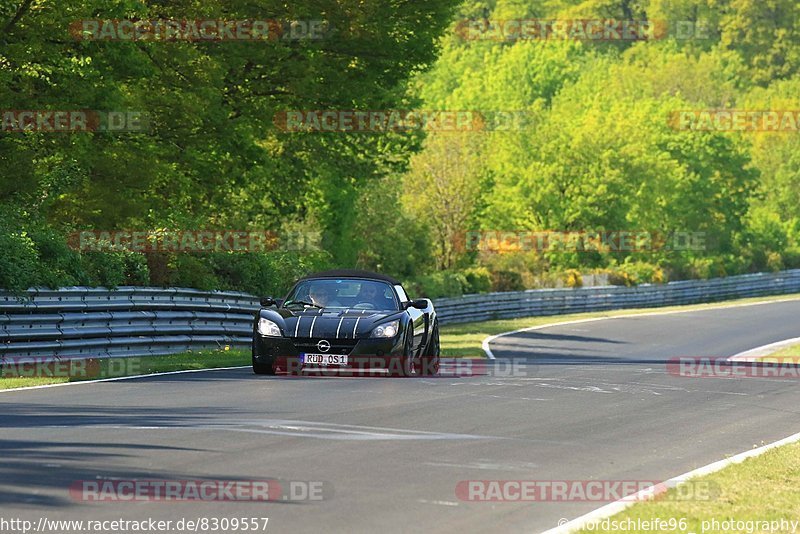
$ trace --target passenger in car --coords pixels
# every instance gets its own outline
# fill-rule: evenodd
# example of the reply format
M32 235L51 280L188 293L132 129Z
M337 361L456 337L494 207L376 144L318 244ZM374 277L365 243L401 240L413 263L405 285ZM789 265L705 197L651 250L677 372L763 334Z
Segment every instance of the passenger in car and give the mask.
M380 293L376 284L370 283L366 283L361 285L359 293L356 299L356 303L355 307L365 307L370 306L376 309L383 309L386 303L384 297Z

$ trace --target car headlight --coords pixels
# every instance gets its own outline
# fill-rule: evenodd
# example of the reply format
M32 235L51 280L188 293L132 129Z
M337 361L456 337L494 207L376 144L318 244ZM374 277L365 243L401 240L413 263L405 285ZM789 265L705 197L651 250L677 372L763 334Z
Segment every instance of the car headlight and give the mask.
M257 329L259 334L263 336L274 337L281 337L282 335L280 329L276 323L268 319L262 317L259 320Z
M395 320L381 325L375 328L371 333L371 337L384 338L392 338L396 336L398 332L399 328L399 321Z

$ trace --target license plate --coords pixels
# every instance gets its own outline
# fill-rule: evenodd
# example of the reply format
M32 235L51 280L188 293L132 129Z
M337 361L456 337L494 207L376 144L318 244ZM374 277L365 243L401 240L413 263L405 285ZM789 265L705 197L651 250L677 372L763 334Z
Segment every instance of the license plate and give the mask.
M332 366L341 365L348 365L348 355L332 354L325 354L303 353L301 356L301 362L307 365Z

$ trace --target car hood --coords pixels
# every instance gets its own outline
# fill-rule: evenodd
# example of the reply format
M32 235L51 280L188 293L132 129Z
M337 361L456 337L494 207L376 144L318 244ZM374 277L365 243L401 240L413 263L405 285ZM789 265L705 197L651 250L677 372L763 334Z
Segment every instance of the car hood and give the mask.
M367 336L379 324L400 317L403 312L397 311L353 310L326 310L312 309L300 311L293 311L285 309L269 309L260 311L260 316L269 318L279 324L285 336L303 338L352 339Z

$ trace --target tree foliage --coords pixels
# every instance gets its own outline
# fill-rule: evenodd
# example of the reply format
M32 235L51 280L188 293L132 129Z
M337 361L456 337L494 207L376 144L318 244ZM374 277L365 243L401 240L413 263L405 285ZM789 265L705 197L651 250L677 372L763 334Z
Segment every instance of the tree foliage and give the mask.
M601 269L618 270L624 280L660 281L662 267L671 277L710 276L796 265L798 168L797 133L709 132L675 130L667 119L673 111L703 109L797 109L797 6L792 2L622 0L531 3L500 1L463 3L461 15L498 22L510 18L651 20L670 29L664 39L640 42L602 42L559 40L465 40L454 34L445 37L442 52L434 69L418 77L416 86L427 106L445 106L450 109L525 110L531 119L519 132L483 132L478 151L462 157L462 162L480 161L484 180L479 198L462 223L472 229L526 231L643 231L667 236L696 231L705 237L705 250L673 251L625 251L602 254L554 252L520 253L520 260L483 255L477 259L494 270L515 270L534 283L548 272ZM457 167L450 155L429 144L415 159L430 167ZM429 207L435 222L453 210L451 201ZM410 190L421 180L413 166L405 179ZM430 234L436 240L446 225L434 224ZM443 261L447 253L441 245L435 250ZM685 27L697 33L687 37Z
M149 116L148 132L113 135L107 133L49 134L38 132L0 134L0 250L0 286L150 283L276 291L294 274L328 265L366 267L420 282L414 286L432 294L560 283L578 285L580 271L610 271L612 279L629 283L800 266L800 141L797 133L677 131L666 118L676 111L707 109L800 110L800 7L795 0L452 0L411 1L311 0L289 3L266 0L182 0L163 2L135 0L6 0L0 3L0 100L6 110L137 110ZM262 255L83 255L68 248L63 237L72 230L87 229L226 229L312 232L321 236L320 250ZM327 20L331 28L323 39L278 39L260 42L140 41L135 42L76 40L69 24L84 19L244 19ZM458 245L467 231L512 230L699 232L706 236L705 251L528 252L497 256L466 251ZM488 117L504 112L519 119L512 127L474 132L285 132L274 124L275 115L290 110L388 110L392 109L473 111ZM645 20L669 29L662 39L641 41L517 40L467 40L457 29L467 20L494 21L525 18Z

